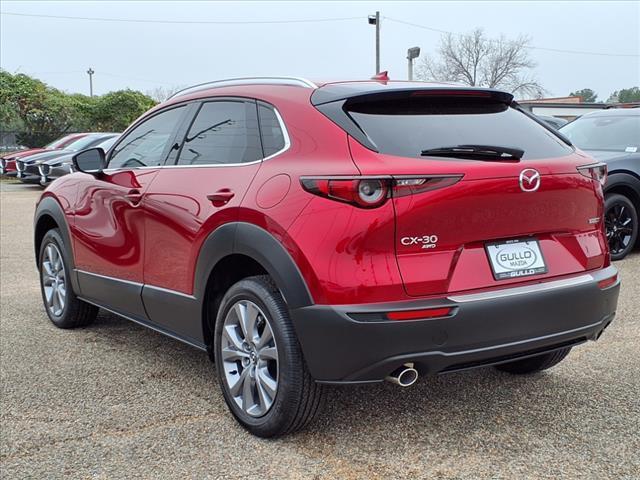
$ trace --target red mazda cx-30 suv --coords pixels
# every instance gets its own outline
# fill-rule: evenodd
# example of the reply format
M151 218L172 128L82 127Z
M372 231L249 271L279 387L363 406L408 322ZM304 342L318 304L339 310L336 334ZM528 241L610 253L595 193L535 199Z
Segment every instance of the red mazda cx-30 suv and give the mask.
M231 412L250 431L263 437L283 434L303 427L317 411L325 384L391 381L407 387L421 374L433 374L491 365L512 373L532 373L558 364L576 344L597 339L614 317L619 289L616 269L611 265L603 228L603 184L607 171L564 138L520 109L509 93L438 84L379 81L336 82L318 85L303 79L273 77L214 82L184 90L138 119L106 154L98 148L74 156L76 172L55 182L42 195L35 214L35 248L47 314L55 325L65 329L90 323L101 307L209 352L215 362L220 385Z

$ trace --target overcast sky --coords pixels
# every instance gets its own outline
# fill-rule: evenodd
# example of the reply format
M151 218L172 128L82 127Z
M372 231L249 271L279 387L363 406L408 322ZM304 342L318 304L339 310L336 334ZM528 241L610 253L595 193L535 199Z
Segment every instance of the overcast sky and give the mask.
M535 74L551 96L563 96L576 89L592 87L604 101L612 91L640 84L640 2L543 2L482 2L268 2L108 2L18 2L2 0L2 12L64 16L183 21L230 21L245 22L318 19L357 18L309 23L257 24L162 24L24 17L2 15L0 29L0 66L11 72L25 72L65 91L88 93L87 67L95 69L94 88L96 94L128 87L145 91L161 86L187 85L220 78L259 75L290 75L321 79L368 78L375 70L374 27L367 24L366 16L380 10L382 17L381 44L382 69L389 69L391 79L406 79L406 48L419 45L426 54L434 53L440 38L440 33L392 21L399 20L460 34L481 26L491 36L503 35L514 38L521 34L529 35L534 47L624 55L620 56L589 55L533 49L530 54L538 64Z

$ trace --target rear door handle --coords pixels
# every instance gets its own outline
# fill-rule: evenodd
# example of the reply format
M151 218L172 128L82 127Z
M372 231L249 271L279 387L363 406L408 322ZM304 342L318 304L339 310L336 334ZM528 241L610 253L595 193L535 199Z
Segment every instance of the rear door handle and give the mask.
M135 189L131 189L125 196L125 198L129 201L132 206L137 207L140 203L142 199L143 195L139 190Z
M212 194L207 195L207 199L211 201L215 206L221 206L229 202L235 195L231 190L227 188L223 188Z

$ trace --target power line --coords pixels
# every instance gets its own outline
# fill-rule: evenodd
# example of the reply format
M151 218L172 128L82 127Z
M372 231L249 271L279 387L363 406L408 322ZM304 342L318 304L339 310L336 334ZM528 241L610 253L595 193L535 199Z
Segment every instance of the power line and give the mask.
M531 46L524 46L524 48L535 50L550 51L550 52L574 54L619 57L640 57L640 54L626 54L608 53L598 52L582 51L561 49ZM465 34L443 30L427 26L388 17L384 16L383 19L393 22L410 26L443 34L448 34L458 36L462 36Z
M165 24L215 24L219 25L258 24L280 24L303 23L311 23L341 21L356 20L361 20L365 18L361 16L353 17L322 18L306 19L270 20L259 20L219 21L197 20L164 20L142 19L109 18L95 17L82 17L54 15L32 14L9 12L0 12L0 15L6 15L26 17L43 18L74 20L113 22L138 23Z
M0 15L5 15L38 18L44 18L70 20L97 21L112 22L161 24L218 25L265 24L282 24L313 23L358 20L365 19L361 16L347 17L303 19L268 20L211 21L207 20L163 20L141 19L108 18L98 17L84 17L53 15L19 13L13 12L0 12ZM640 57L640 54L624 54L584 51L552 48L533 46L524 46L528 49L571 54L617 57L635 58ZM443 34L448 34L460 36L465 34L440 29L402 20L384 16L383 18L389 21Z

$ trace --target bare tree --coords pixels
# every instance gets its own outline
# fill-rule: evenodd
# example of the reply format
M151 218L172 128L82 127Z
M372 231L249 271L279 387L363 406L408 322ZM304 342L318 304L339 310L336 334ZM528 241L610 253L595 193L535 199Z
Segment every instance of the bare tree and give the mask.
M481 28L468 34L460 35L447 34L442 37L435 57L425 57L417 69L417 77L423 80L442 82L455 82L473 86L496 88L509 91L518 97L526 96L541 97L545 92L544 88L539 84L530 72L537 65L529 56L527 49L530 41L528 37L522 36L510 41L503 36L497 39L488 39Z
M169 87L159 86L147 91L146 94L157 102L159 103L163 102L176 92L186 87L182 85L175 85Z

